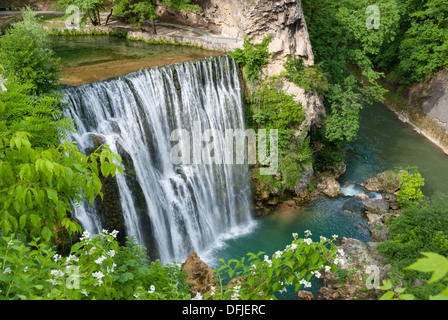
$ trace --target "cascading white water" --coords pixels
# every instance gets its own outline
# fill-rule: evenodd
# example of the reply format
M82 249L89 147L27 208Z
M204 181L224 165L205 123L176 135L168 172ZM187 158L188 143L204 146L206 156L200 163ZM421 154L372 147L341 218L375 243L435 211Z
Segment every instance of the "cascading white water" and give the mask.
M65 89L65 101L70 105L65 114L77 122L77 133L73 135L83 153L95 146L92 137L99 137L115 152L130 160L135 177L141 190L138 197L127 175L131 169L125 167L124 175L118 174L116 180L118 187L121 207L128 237L135 235L138 242L149 246L147 238L150 233L156 244L158 256L163 262L182 261L192 252L203 252L216 246L220 238L247 232L253 225L250 207L250 188L248 167L244 165L214 164L174 165L170 158L170 153L174 143L169 139L173 130L182 129L190 131L194 123L200 122L202 129L216 129L220 135L218 141L224 141L225 129L244 129L242 94L237 66L232 58L222 56L139 71L116 79ZM75 216L84 228L94 234L100 232L103 227L92 206L86 203L75 209ZM143 203L144 213L150 221L150 226L143 223L139 203Z

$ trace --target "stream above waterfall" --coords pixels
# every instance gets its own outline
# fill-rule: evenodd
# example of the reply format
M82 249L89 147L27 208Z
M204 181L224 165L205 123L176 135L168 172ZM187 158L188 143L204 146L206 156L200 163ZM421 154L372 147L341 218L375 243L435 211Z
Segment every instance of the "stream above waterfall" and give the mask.
M221 52L206 50L195 47L165 44L149 44L142 41L129 40L122 38L110 36L51 36L52 47L56 56L61 58L62 78L60 82L67 85L80 85L104 80L115 77L121 76L141 69L200 59L215 56L223 54Z

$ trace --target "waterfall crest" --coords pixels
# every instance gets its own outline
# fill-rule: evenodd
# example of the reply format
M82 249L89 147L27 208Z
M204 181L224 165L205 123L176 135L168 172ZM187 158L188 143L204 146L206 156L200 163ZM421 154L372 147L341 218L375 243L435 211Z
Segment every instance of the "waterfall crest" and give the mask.
M226 56L217 57L143 70L115 79L66 89L64 93L67 104L66 116L73 118L76 122L77 133L72 136L83 153L97 148L99 141L110 146L111 150L123 157L124 175L118 174L116 178L120 208L127 236L135 236L138 242L150 248L164 262L182 261L192 252L206 252L218 244L221 238L246 233L253 225L250 204L250 187L248 166L244 165L214 164L173 164L169 156L174 144L170 139L171 133L179 128L190 131L194 123L200 123L202 130L215 129L220 134L219 141L224 141L225 129L244 129L242 98L238 69L233 59ZM104 222L92 206L86 202L74 210L74 214L84 228L93 234L100 233L104 226Z

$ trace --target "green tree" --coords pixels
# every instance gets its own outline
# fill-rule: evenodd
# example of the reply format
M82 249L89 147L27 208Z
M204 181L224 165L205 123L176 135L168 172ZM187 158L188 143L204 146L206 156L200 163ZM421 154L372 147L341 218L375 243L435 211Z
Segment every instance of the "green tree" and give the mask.
M81 23L86 23L88 18L92 24L92 25L97 26L101 25L101 18L100 13L105 10L106 6L106 0L59 0L58 4L61 8L66 9L72 5L79 7L79 12L83 12L84 14L81 19Z
M448 66L448 3L443 0L430 0L425 2L422 9L409 13L410 26L406 31L400 44L398 69L403 79L402 82L407 83L412 83L424 80L442 68Z
M306 17L311 40L315 54L316 62L321 65L329 83L329 89L325 94L325 104L328 110L328 116L325 125L326 136L330 142L335 142L340 145L352 139L356 136L359 125L359 113L363 105L382 100L385 91L378 82L385 74L376 70L372 58L379 54L382 48L390 44L394 38L400 21L400 9L399 2L395 0L380 0L375 3L380 11L380 29L369 28L367 23L371 14L365 10L373 3L367 0L343 0L339 1L327 0L304 0L302 3ZM353 68L363 77L364 81L358 84L350 73Z
M130 22L140 28L143 21L148 19L152 21L153 34L157 34L156 24L155 21L158 16L157 11L158 7L162 6L174 11L199 11L202 9L195 5L191 4L191 0L164 0L160 1L154 0L111 0L114 5L114 12L119 15L127 16Z
M2 66L4 78L14 77L22 83L28 83L32 85L32 92L36 94L49 93L58 87L59 71L59 59L55 57L54 53L51 49L50 43L46 33L41 26L38 25L35 13L28 9L23 14L24 21L13 24L0 39L0 59Z

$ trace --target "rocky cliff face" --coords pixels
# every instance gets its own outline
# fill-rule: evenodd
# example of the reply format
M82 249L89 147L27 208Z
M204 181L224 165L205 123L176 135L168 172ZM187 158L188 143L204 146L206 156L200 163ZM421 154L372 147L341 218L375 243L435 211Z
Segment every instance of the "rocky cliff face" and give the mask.
M314 57L306 23L300 0L194 0L191 2L201 7L203 11L178 14L163 10L160 14L164 17L171 18L183 23L203 27L223 35L242 38L246 36L253 37L253 43L261 42L264 36L271 35L272 40L268 49L272 55L266 73L271 76L276 75L284 71L284 64L288 56L302 56L305 67L314 65ZM317 94L309 93L292 83L286 82L284 91L295 96L295 100L301 103L307 116L302 129L315 125L320 125L321 115L325 113L322 100Z
M410 89L408 100L409 104L419 106L426 115L448 134L448 70L442 70L432 78L422 83L417 84Z
M254 42L259 42L267 35L272 35L272 41L269 49L273 55L268 70L270 74L277 74L283 70L283 64L288 55L302 56L306 66L314 65L314 57L300 0L280 0L276 1L268 0L195 0L191 2L199 6L204 10L196 13L192 12L179 15L164 11L162 15L180 20L185 23L203 26L223 35L242 38L245 36L254 37Z

